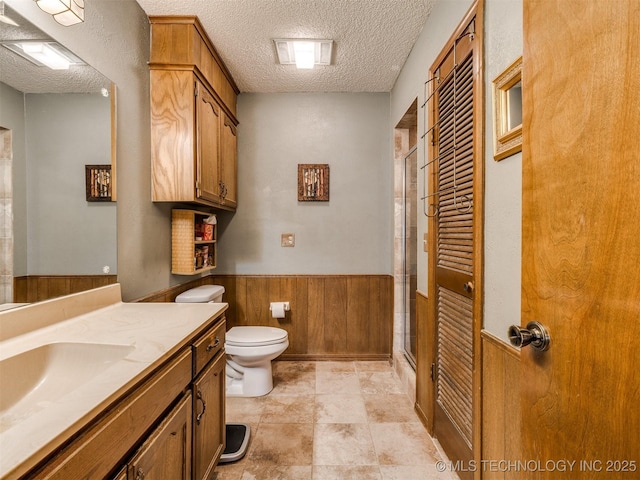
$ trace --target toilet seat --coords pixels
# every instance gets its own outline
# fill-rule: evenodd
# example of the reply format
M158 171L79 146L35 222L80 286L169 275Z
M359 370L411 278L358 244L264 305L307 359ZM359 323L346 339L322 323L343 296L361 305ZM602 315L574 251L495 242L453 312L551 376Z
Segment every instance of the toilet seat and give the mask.
M227 345L243 347L244 346L248 347L265 346L273 345L282 343L287 340L288 335L287 331L279 328L260 326L240 326L233 327L226 333L225 342Z

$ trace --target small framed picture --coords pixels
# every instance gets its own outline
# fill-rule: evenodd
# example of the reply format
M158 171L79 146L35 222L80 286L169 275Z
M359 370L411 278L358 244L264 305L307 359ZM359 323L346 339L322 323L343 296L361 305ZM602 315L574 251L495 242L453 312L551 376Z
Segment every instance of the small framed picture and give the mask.
M298 201L329 201L329 164L298 164Z
M85 165L86 189L86 201L90 202L111 201L112 199L112 188L111 165Z

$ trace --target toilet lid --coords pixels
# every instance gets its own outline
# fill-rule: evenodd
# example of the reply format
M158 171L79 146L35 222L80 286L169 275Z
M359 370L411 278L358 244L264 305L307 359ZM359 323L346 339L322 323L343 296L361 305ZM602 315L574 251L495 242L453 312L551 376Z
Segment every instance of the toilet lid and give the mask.
M225 341L228 345L242 346L264 346L281 343L287 338L288 334L285 330L273 327L257 326L239 326L231 328L226 334Z

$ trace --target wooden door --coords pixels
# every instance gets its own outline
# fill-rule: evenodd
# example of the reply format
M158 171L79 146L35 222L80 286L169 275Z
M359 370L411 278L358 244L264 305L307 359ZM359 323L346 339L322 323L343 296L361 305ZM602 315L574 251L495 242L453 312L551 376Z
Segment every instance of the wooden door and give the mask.
M432 111L429 177L430 181L429 230L429 294L432 310L430 318L434 326L435 361L432 370L434 385L434 434L451 460L466 465L474 459L477 430L479 405L476 390L479 384L478 345L481 321L482 183L482 130L481 25L481 12L474 6L431 68L432 94L429 104ZM468 470L458 472L462 478L470 478L474 475Z
M193 410L193 429L194 433L193 450L193 479L198 480L205 480L210 478L214 468L223 452L226 439L225 408L225 376L224 371L226 363L224 352L204 369L193 384L194 405Z
M137 453L129 464L129 478L149 480L191 480L191 395L187 394L154 432Z
M522 326L535 319L548 328L552 340L547 351L537 352L530 346L522 348L521 373L522 459L541 463L518 478L633 479L640 477L640 351L637 344L640 337L640 142L639 59L640 31L640 3L636 0L540 0L524 2L523 102L523 199ZM564 474L552 475L548 470L562 460L577 462Z
M221 179L219 174L220 122L222 111L212 95L201 83L196 81L196 137L197 148L196 171L196 198L220 204L221 198Z

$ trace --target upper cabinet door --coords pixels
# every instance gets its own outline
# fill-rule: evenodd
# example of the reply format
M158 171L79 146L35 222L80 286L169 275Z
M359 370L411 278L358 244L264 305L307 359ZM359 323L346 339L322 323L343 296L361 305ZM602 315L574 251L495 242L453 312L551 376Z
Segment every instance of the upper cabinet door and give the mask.
M237 205L237 128L227 114L222 114L220 160L222 184L222 195L223 205L227 208L235 208Z
M221 110L214 98L200 82L196 82L196 143L197 147L196 160L196 174L195 185L197 198L209 201L218 204L222 203L222 184L220 176L219 160L220 138Z

